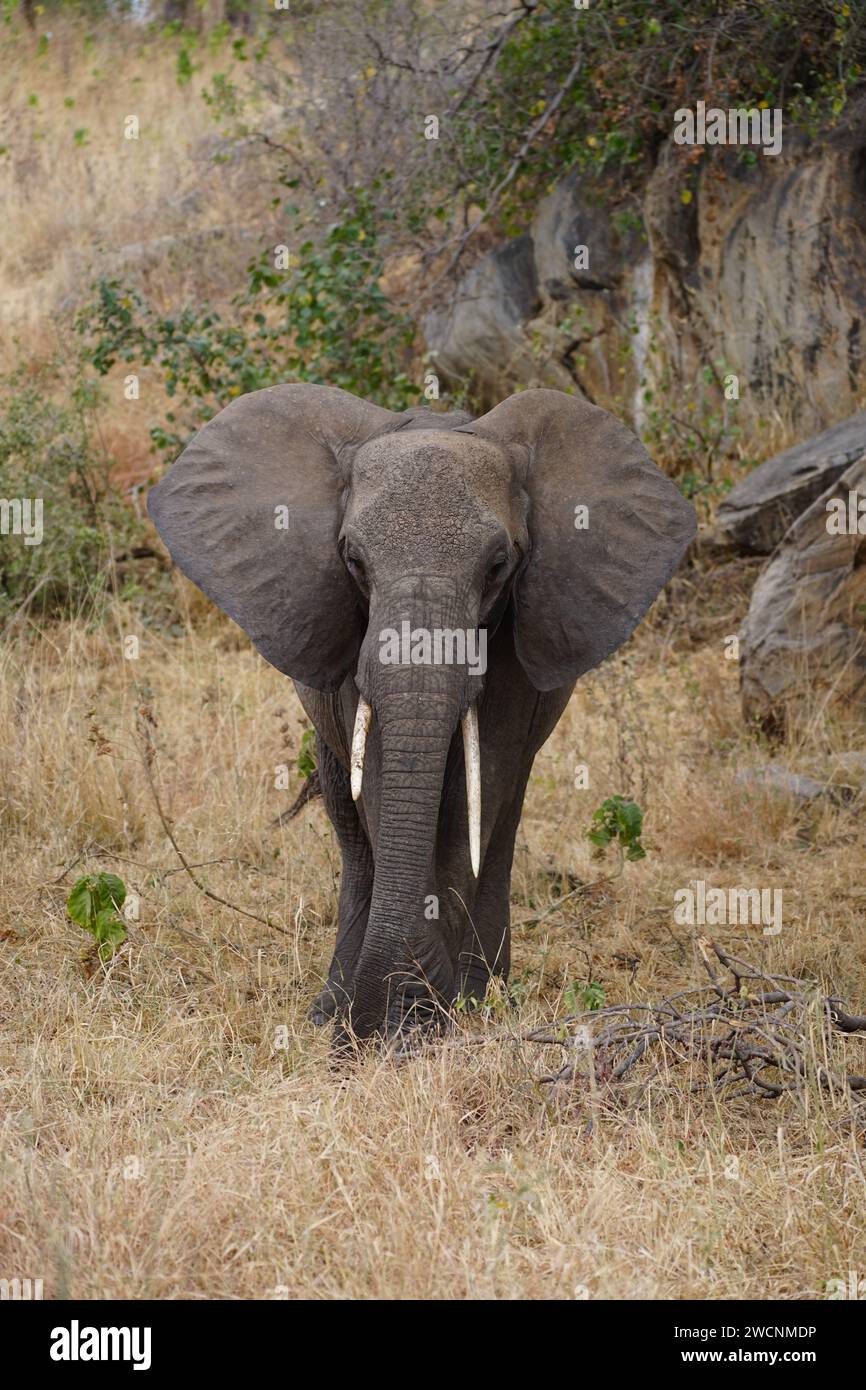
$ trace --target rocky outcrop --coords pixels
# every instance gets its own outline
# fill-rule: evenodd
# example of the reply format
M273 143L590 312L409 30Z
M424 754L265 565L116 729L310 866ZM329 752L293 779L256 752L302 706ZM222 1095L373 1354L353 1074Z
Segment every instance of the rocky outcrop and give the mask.
M540 308L532 241L527 235L505 244L483 258L467 275L453 304L429 316L426 326L430 355L437 369L452 381L459 382L471 376L492 384L528 380L532 385L533 361L531 345L521 329Z
M834 699L861 715L866 715L866 516L862 516L862 533L857 521L857 499L866 497L866 453L795 520L755 585L749 611L740 635L741 690L744 715L769 730L782 730L788 705L805 697L813 702ZM853 521L840 531L828 504L836 501L841 515Z
M770 554L782 540L792 523L858 459L866 456L866 411L861 411L815 437L769 459L739 482L720 505L717 515L716 535L745 554Z
M471 305L479 302L479 286L495 287L503 250L482 260L461 285L451 312L430 316L425 325L426 338L448 377L473 380L487 398L520 385L563 383L627 417L640 429L647 398L680 413L709 371L712 393L723 403L725 377L738 378L729 413L741 428L756 427L771 415L793 434L814 433L860 407L866 380L866 124L862 107L815 141L786 127L782 153L746 162L740 149L717 147L701 150L665 143L644 189L640 212L617 203L611 191L571 173L540 205L520 250L527 280L534 279L538 290L499 322L497 353L487 351L490 306L482 295L480 323L473 320ZM575 266L575 246L588 247L588 268Z
M866 330L866 279L861 272L866 244L866 141L862 110L850 114L846 124L815 141L786 128L783 153L746 164L737 150L718 150L683 181L683 158L694 152L664 147L645 196L645 213L656 272L653 298L660 346L659 361L674 380L690 382L701 363L715 363L717 372L736 374L739 386L738 421L752 424L772 412L793 432L813 432L858 408L864 382L864 334Z
M646 257L645 239L633 219L627 231L620 228L608 191L589 184L573 171L540 203L529 233L485 255L462 281L451 304L427 317L423 327L431 355L448 380L463 383L470 380L481 399L490 406L517 387L544 386L579 392L592 401L628 414L637 379L630 359L623 366L623 327L635 294L633 279L636 260Z

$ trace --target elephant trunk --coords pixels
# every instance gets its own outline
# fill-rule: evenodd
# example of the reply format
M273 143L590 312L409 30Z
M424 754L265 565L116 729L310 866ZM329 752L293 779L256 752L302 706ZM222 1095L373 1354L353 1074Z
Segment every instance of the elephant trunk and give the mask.
M393 1033L404 1023L423 1023L454 996L454 961L439 928L435 867L436 841L446 767L453 738L463 718L468 773L470 858L477 873L480 817L480 772L474 711L465 717L479 694L480 682L470 679L466 664L380 664L372 642L358 671L378 730L381 753L379 784L380 802L375 847L375 873L367 930L356 973L349 1020L356 1037L364 1038L378 1032ZM365 730L370 718L362 698L353 749L353 791L359 794L362 784ZM447 615L453 623L453 606ZM371 633L380 626L371 622Z

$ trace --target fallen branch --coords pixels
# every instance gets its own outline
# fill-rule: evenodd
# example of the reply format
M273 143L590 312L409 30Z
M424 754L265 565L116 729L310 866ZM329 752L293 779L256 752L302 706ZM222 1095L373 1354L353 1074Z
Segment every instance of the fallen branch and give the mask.
M572 1094L581 1087L596 1100L602 1097L621 1108L627 1100L629 1112L634 1113L652 1082L675 1066L697 1065L699 1074L690 1087L693 1092L710 1092L723 1099L745 1096L766 1100L801 1094L809 1084L851 1097L866 1090L866 1076L834 1068L830 1063L834 1036L866 1033L866 1016L849 1012L838 998L822 995L814 983L763 970L731 954L716 943L702 938L697 945L710 982L683 990L656 1003L624 1003L570 1015L516 1037L498 1032L491 1037L464 1040L472 1045L509 1037L512 1042L559 1048L564 1054L563 1065L539 1078L551 1097ZM637 1100L629 1088L638 1086Z

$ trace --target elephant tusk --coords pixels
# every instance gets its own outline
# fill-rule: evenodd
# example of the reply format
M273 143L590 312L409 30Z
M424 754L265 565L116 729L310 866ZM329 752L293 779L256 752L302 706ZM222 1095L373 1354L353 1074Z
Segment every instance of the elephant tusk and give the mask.
M477 705L471 705L462 718L462 725L467 795L469 839L471 862L474 877L478 877L480 864L481 808L481 771L480 744Z
M361 695L357 707L352 742L350 761L351 789L353 801L357 801L361 796L366 742L372 716L372 707Z

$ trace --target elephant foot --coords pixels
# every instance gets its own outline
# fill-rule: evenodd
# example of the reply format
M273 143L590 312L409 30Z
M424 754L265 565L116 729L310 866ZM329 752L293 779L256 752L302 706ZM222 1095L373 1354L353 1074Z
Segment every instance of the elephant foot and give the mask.
M322 991L313 1002L309 1011L310 1022L319 1027L325 1026L333 1017L335 1012L335 1004L326 991Z
M319 993L312 1002L309 1013L310 1020L317 1026L324 1026L333 1020L336 1016L339 1008L346 1005L349 1001L345 990L339 985L329 982Z

